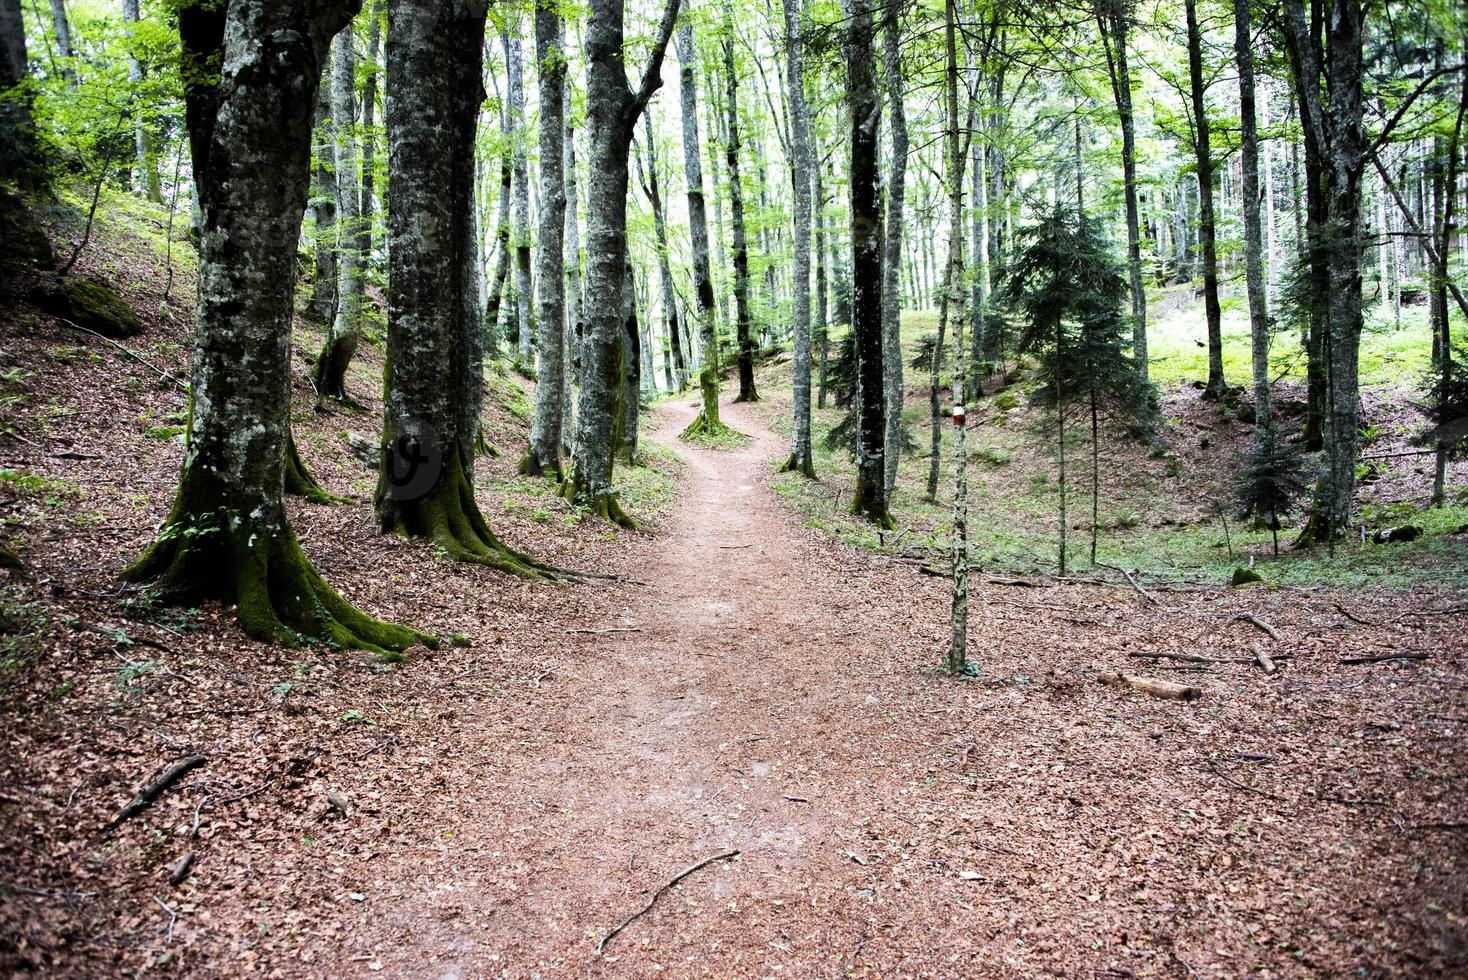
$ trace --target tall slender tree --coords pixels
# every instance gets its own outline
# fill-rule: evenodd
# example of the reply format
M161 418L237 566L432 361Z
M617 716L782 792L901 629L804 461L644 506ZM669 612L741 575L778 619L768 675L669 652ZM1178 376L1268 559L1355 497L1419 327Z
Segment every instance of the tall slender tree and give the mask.
M1226 384L1222 357L1221 308L1219 296L1214 197L1214 174L1202 58L1202 36L1197 14L1197 0L1185 0L1193 138L1199 194L1199 242L1203 267L1204 296L1207 325L1208 375L1204 396L1213 399L1222 398Z
M530 194L525 109L524 61L520 38L520 15L514 12L506 29L508 104L513 171L514 271L515 312L519 331L515 362L524 370L531 370L535 365L534 348L536 338L533 319L532 258L529 207Z
M339 242L337 260L338 282L336 306L326 340L313 369L313 380L320 399L334 399L354 403L346 387L346 372L357 351L360 335L360 311L363 289L362 264L365 257L358 180L355 89L357 60L352 35L350 29L338 36L332 47L331 96L336 202Z
M1149 374L1146 316L1146 295L1143 279L1135 130L1128 46L1130 18L1129 0L1100 0L1096 4L1096 17L1103 48L1107 56L1108 74L1118 114L1122 138L1123 185L1127 234L1127 249L1132 309L1133 359L1140 379L1145 385Z
M890 125L890 158L887 170L887 206L884 233L884 280L882 290L883 399L885 416L884 451L883 455L885 494L889 500L895 488L903 433L903 361L901 351L901 320L902 298L900 275L903 262L903 238L906 202L906 179L909 138L904 104L905 94L901 58L899 9L895 4L888 12L885 22L883 53Z
M741 402L758 401L758 395L755 384L753 365L756 342L752 328L750 304L749 261L743 187L741 182L740 159L741 148L738 94L739 80L734 44L733 3L725 0L725 25L723 43L725 82L725 138L724 147L732 223L732 263L733 267L739 392L735 400Z
M582 340L582 363L573 470L563 489L573 501L623 525L633 524L616 499L612 484L613 431L622 377L625 271L627 259L626 206L629 173L628 154L636 122L660 84L663 58L676 23L679 0L669 0L637 91L629 89L624 60L624 6L621 0L592 0L586 35L587 81L587 124L590 172L588 203L586 289L595 302L588 303L585 334Z
M784 0L785 31L784 36L788 86L788 109L790 117L793 191L794 200L792 245L793 285L792 308L794 343L791 452L781 469L815 478L811 433L811 381L810 266L811 198L814 167L804 89L804 70L801 31L802 0Z
M710 257L710 240L706 211L697 107L696 49L691 21L685 19L677 31L677 53L680 65L680 101L688 218L692 250L691 259L694 300L701 349L699 379L702 402L700 413L681 435L685 438L701 435L717 436L727 429L720 420L720 357L717 333L717 309Z
M669 338L668 367L671 388L680 391L686 379L686 367L679 332L679 324L674 293L666 219L659 180L659 169L652 110L650 104L643 117L647 149L645 169L638 166L644 191L652 208L658 254L660 297Z
M537 373L536 397L528 452L519 469L525 474L561 479L560 455L564 398L565 283L563 241L566 218L563 111L566 75L562 20L552 3L537 3L534 15L540 110L539 140L540 162L539 231L537 283L538 293L537 317L539 367Z
M1255 109L1255 87L1251 12L1248 0L1234 0L1235 28L1235 47L1240 89L1241 187L1245 240L1246 286L1251 328L1251 364L1255 415L1254 434L1256 451L1262 450L1271 428L1271 393L1268 358L1270 341L1266 295L1267 287L1263 266L1263 247L1260 214L1259 147Z
M856 357L857 439L857 476L852 511L887 529L895 526L890 515L886 488L884 451L886 424L883 391L883 355L882 332L883 290L878 154L881 106L874 66L875 27L871 0L848 0L843 45L847 76L846 94L849 122L849 174L853 295L850 319Z

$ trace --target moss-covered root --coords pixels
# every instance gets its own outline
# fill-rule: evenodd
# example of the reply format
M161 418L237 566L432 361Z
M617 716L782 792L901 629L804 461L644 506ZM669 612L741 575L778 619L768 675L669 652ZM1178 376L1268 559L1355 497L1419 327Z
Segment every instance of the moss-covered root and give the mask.
M813 480L817 479L812 459L808 458L801 462L795 453L791 453L784 463L779 466L777 471L782 473L794 472Z
M560 495L578 506L586 508L604 519L628 530L637 530L637 524L623 509L613 493L606 491L596 492L587 487L580 485L573 475L562 481L559 491Z
M684 441L691 441L695 439L718 440L732 435L734 430L722 422L717 414L710 415L705 411L700 411L693 421L680 433L679 438Z
M311 639L342 648L367 650L394 659L414 644L436 647L436 639L410 628L381 621L362 613L328 585L303 552L289 523L282 518L280 529L263 540L257 533L185 526L172 522L123 578L137 582L154 582L167 601L188 602L209 597L236 604L238 621L249 637L294 646Z
M870 495L862 493L859 487L851 508L851 513L855 516L864 518L879 529L890 531L896 529L896 524L888 511L877 505Z
M472 486L460 461L458 451L454 449L444 461L442 476L432 490L422 497L407 501L385 500L379 511L384 530L429 539L453 559L488 566L507 573L534 579L553 581L562 577L561 570L508 547L490 530L475 501Z
M518 473L523 476L538 477L544 477L558 483L563 482L564 476L558 460L549 465L544 464L534 447L531 447L520 461L517 468Z
M313 367L313 382L318 394L318 405L328 399L335 401L354 410L360 410L363 406L346 390L346 372L358 348L358 337L353 331L345 334L335 334L328 337Z
M312 503L330 505L352 503L352 499L332 494L320 486L311 475L302 461L292 434L288 439L285 464L284 485L285 492L292 495L303 497Z
M475 438L475 452L477 456L482 456L490 458L497 458L499 455L499 449L491 443L485 436L482 426Z

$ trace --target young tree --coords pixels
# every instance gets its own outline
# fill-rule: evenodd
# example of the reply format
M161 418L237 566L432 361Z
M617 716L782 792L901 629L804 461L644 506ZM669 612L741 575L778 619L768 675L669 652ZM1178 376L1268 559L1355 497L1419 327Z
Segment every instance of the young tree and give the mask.
M1278 533L1306 489L1306 463L1303 443L1285 437L1271 418L1261 431L1257 428L1253 443L1239 468L1234 492L1240 519L1256 518L1272 532L1274 556L1279 554Z
M811 367L810 274L811 193L814 167L804 90L804 72L801 33L802 0L783 0L785 24L784 44L786 52L794 199L792 248L794 361L793 366L792 425L791 454L781 467L783 471L798 472L813 479L815 475L811 437Z
M41 161L38 136L32 111L31 92L22 84L28 77L28 60L24 19L20 0L0 0L0 178L12 180L26 189L32 189L43 182L45 171Z
M313 368L313 380L320 400L331 399L356 404L345 386L346 373L358 347L360 335L360 310L363 290L362 265L366 254L360 208L356 146L357 140L354 132L355 112L356 56L352 34L349 27L335 41L332 48L331 99L337 221L340 244L337 257L338 277L336 309L328 327L328 336Z
M486 4L451 0L389 0L386 119L389 151L389 316L381 466L375 502L382 530L430 540L452 558L533 577L549 573L548 567L503 545L489 529L475 502L473 480L483 387L481 312L477 307L477 246L473 215L473 151L479 108L483 100L481 73Z
M592 0L586 36L587 78L587 124L590 170L588 202L586 289L595 302L589 303L582 347L581 383L572 474L563 491L575 502L625 526L633 523L617 503L612 485L613 430L622 382L625 270L627 261L626 206L629 173L628 154L636 121L661 83L662 60L676 23L679 0L669 0L637 91L630 90L623 59L624 11L622 0Z
M686 369L679 333L679 327L670 262L667 228L658 174L658 161L652 111L650 105L643 115L647 151L645 168L639 155L639 177L653 212L660 276L660 296L669 335L670 355L667 366L670 375L669 382L671 390L681 390L685 383Z
M758 401L753 370L753 361L756 343L752 331L750 307L749 262L743 191L740 173L740 130L738 100L738 72L734 52L734 33L732 0L725 0L725 18L723 46L726 89L725 104L725 156L729 187L732 227L732 249L739 386L738 402Z
M677 30L677 52L680 65L680 89L682 132L690 235L692 247L691 261L695 309L697 314L701 351L699 378L702 400L701 412L680 436L685 439L701 435L716 437L729 430L721 423L719 411L720 361L716 324L717 311L710 259L710 243L706 213L697 109L696 52L691 22L685 19Z
M528 372L535 368L532 273L531 239L529 211L529 179L526 131L523 56L520 37L521 15L512 9L505 35L507 58L509 132L513 164L514 256L516 315L519 332L515 362L521 370Z
M424 638L414 631L373 620L350 605L327 584L301 550L282 503L290 408L290 325L295 256L306 199L317 88L331 38L350 21L353 5L347 0L279 4L256 0L233 0L228 9L192 3L178 9L178 28L186 63L219 65L218 74L190 74L185 83L186 118L195 181L202 211L196 337L188 443L172 512L153 544L125 574L128 580L154 582L167 600L187 602L210 598L235 603L240 624L252 638L290 642L308 636L350 647L397 652Z
M486 354L493 359L501 354L500 312L508 281L513 249L512 238L511 205L514 194L514 130L508 105L502 103L500 109L502 143L495 245L496 262L489 280L486 298L484 324ZM512 45L507 32L502 32L501 39L508 63Z
M519 469L524 474L562 479L560 460L563 422L565 371L563 344L565 335L565 289L563 240L566 218L563 131L564 91L566 75L562 20L551 3L537 4L534 15L539 86L540 116L539 136L540 168L538 275L538 364L535 406L528 452Z
M848 0L843 44L847 74L846 96L849 122L850 171L849 176L853 294L850 331L854 337L857 373L855 398L858 403L858 443L857 478L851 511L886 529L895 526L890 515L886 490L884 450L886 427L883 393L882 319L883 299L880 197L878 187L878 142L881 108L874 67L874 26L871 0Z
M1188 46L1190 89L1193 120L1193 137L1199 193L1199 242L1202 254L1204 295L1207 322L1208 376L1204 397L1217 400L1223 397L1226 384L1222 358L1221 311L1219 296L1213 181L1213 165L1202 60L1202 39L1197 14L1197 0L1185 0Z

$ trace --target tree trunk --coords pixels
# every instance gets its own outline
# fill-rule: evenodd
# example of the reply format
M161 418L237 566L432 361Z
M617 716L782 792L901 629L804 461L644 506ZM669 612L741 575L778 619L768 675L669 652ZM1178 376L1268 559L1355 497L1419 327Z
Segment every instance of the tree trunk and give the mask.
M701 346L699 381L703 406L699 415L683 434L685 438L698 434L716 435L725 429L719 418L720 363L716 327L716 301L710 261L710 244L706 214L697 110L696 52L691 23L685 20L677 32L677 52L680 65L680 88L682 135L692 256L692 272L695 306Z
M569 454L573 448L574 430L573 388L579 369L579 342L583 332L584 306L582 291L580 230L575 135L571 112L571 87L568 80L563 89L562 113L565 125L563 148L564 191L566 202L564 264L566 268L565 329L563 344L562 421L562 448Z
M40 183L44 172L39 158L29 90L16 88L29 74L24 19L20 0L0 0L0 92L8 93L0 100L0 178L14 180L24 188L30 190Z
M884 440L884 491L889 502L895 489L903 432L903 361L901 347L901 312L900 275L903 258L903 239L906 171L909 143L905 111L899 32L899 18L894 10L887 18L884 30L884 55L890 123L891 156L887 173L888 189L884 247L885 257L882 322L883 372L883 396L886 421Z
M539 141L541 187L539 211L537 343L539 358L535 404L528 451L519 471L532 476L548 475L559 481L562 477L560 459L564 402L565 280L563 242L566 219L563 110L566 79L562 21L553 6L537 4L534 15L540 110Z
M878 141L881 105L875 73L873 13L870 0L850 0L843 42L847 72L846 97L849 115L851 240L853 291L851 324L856 355L856 383L858 451L856 486L851 510L883 528L893 528L886 492L884 450L886 422L884 409L882 339L883 283L880 231L881 221L878 173Z
M379 82L383 5L383 0L368 0L369 33L366 76L363 87L362 104L361 159L362 170L359 212L360 230L358 238L361 263L364 271L371 267L373 259L376 201L376 167L377 125L376 114Z
M967 659L968 605L968 572L969 564L965 414L960 405L967 387L963 330L966 316L963 306L963 187L965 159L959 130L958 69L955 37L957 16L954 0L945 0L945 13L947 132L946 137L949 209L948 300L952 305L950 312L956 325L954 343L955 360L953 390L955 397L955 483L953 537L951 555L953 581L950 622L950 641L944 662L948 672L965 676L973 672Z
M1255 110L1253 43L1249 0L1234 0L1235 26L1235 45L1240 92L1242 196L1245 240L1245 270L1251 328L1251 365L1255 415L1254 432L1256 453L1262 449L1272 423L1268 356L1270 339L1266 297L1267 285L1264 274L1260 208L1259 157Z
M816 293L815 320L812 331L818 366L817 374L818 408L824 408L826 403L829 353L828 261L824 186L821 174L823 167L812 162L814 228L815 246L815 287Z
M473 159L478 110L483 98L481 71L486 5L452 0L389 0L386 117L389 153L389 317L387 339L388 380L386 385L381 467L375 502L382 529L429 540L451 557L518 574L538 577L546 567L506 547L491 533L474 499L473 470L480 425L483 348L474 274Z
M76 55L69 21L64 0L49 0L54 30L56 35L58 54L62 61L61 71L70 88L75 88L78 81L75 65Z
M163 204L162 191L153 137L149 133L143 113L138 113L134 125L135 171L134 187L144 198L155 204ZM140 0L122 0L122 14L125 30L133 30L140 19ZM128 77L130 85L138 88L143 78L142 62L135 56L129 56Z
M1132 302L1133 328L1133 357L1140 380L1145 384L1149 377L1148 346L1146 328L1146 297L1142 272L1140 223L1137 187L1135 133L1127 43L1129 26L1125 0L1109 0L1104 16L1098 4L1098 22L1104 43L1110 41L1107 50L1111 84L1119 118L1122 137L1122 155L1127 241L1128 265Z
M1201 34L1197 18L1197 0L1185 0L1187 25L1191 103L1194 120L1194 144L1199 192L1199 242L1202 254L1204 295L1207 322L1208 376L1204 397L1216 400L1223 396L1226 383L1223 370L1221 328L1221 311L1218 289L1218 264L1216 244L1213 187L1213 168L1202 65Z
M791 453L781 469L815 478L811 432L810 244L813 166L809 125L805 100L801 26L802 0L784 0L785 31L791 152L793 156L793 293L792 306L794 345Z
M940 377L947 326L950 316L949 291L952 287L949 278L951 271L951 262L944 272L939 299L938 326L930 362L930 388L929 392L930 438L929 472L926 487L926 501L936 505L941 466L942 430L944 420L940 384Z
M313 378L319 399L334 399L355 403L346 388L346 372L358 348L360 335L360 310L363 287L361 265L364 259L354 124L355 109L356 55L350 26L332 43L331 102L333 119L336 201L339 237L337 304L326 341L314 367Z
M508 107L501 105L501 131L503 147L501 156L500 187L496 234L496 262L488 287L483 328L486 338L485 344L487 356L496 358L502 355L501 342L511 339L500 330L500 314L510 270L512 246L511 204L513 196L514 174L513 130ZM502 42L508 60L511 43L507 35L502 34Z
M519 13L514 13L506 35L509 113L513 166L514 254L516 313L519 327L516 362L525 371L533 370L535 364L535 328L532 310L532 268L529 195L529 175L527 159L523 55L519 35L521 28Z
M220 74L186 80L185 117L202 213L196 334L188 444L172 511L154 543L124 575L132 581L153 581L170 601L213 599L235 603L242 628L255 639L298 643L302 636L380 652L399 651L426 638L412 630L381 623L359 612L326 584L299 546L281 501L290 431L290 328L295 259L309 181L313 106L331 38L351 19L351 2L268 3L263 0L236 0L226 12L199 6L181 8L176 16L184 54L191 62L221 65Z
M685 382L686 368L682 346L679 337L679 328L669 256L669 246L665 216L658 177L658 163L651 107L643 114L647 148L647 171L643 179L644 191L652 207L659 263L660 285L660 297L669 337L668 381L671 390L681 390Z
M678 0L670 0L637 95L629 91L623 60L623 3L619 0L592 0L585 45L587 64L587 125L590 169L587 234L587 293L597 301L588 305L585 334L582 341L582 371L573 471L563 490L574 502L627 527L633 525L616 500L612 484L613 433L623 376L626 273L627 258L626 217L629 148L635 123L659 83L663 56L676 19Z
M336 218L338 197L334 167L334 144L335 140L329 84L318 88L315 116L316 134L314 182L311 205L315 224L314 252L315 268L310 299L310 308L318 321L329 328L335 317L338 287Z
M614 438L618 457L629 466L638 466L638 448L641 384L645 348L642 342L637 308L635 271L629 256L624 264L624 283L622 305L623 332L620 351L621 382Z
M724 63L726 78L726 128L725 157L728 177L732 227L732 260L734 275L734 285L739 393L734 401L749 402L758 400L753 371L753 362L756 344L751 329L748 247L740 169L740 138L738 112L738 74L734 56L732 6L726 1L726 35L724 41Z

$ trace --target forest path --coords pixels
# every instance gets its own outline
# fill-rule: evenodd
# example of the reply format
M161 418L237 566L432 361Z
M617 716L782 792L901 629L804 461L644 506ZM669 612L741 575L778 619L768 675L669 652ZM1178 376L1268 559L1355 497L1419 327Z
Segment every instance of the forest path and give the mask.
M862 602L834 601L829 541L801 528L764 482L786 448L748 405L724 405L725 421L753 438L729 452L689 446L676 438L697 408L686 397L658 405L652 438L686 459L675 504L634 572L646 586L610 589L604 621L566 624L572 633L596 636L590 655L565 661L530 691L522 716L526 740L509 746L475 736L472 705L458 719L460 751L445 757L443 781L457 800L479 808L450 843L432 842L424 855L376 868L402 897L392 944L375 944L374 955L391 973L452 977L523 971L648 973L662 969L762 974L778 963L812 969L832 956L825 943L792 943L791 932L816 907L812 883L833 884L840 865L861 872L850 856L871 806L853 772L873 741L892 737L876 703L843 674L840 652L855 635L877 643L890 624ZM597 954L597 942L608 929L643 906L653 889L696 861L737 848L741 856L702 868ZM842 608L859 610L848 625Z

